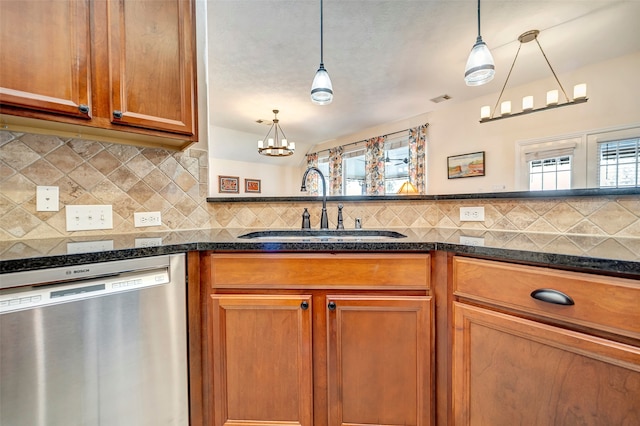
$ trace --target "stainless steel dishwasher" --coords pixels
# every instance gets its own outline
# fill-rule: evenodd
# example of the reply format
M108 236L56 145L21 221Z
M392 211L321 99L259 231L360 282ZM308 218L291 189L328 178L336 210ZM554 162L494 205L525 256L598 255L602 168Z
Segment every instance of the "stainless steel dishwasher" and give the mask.
M178 254L81 265L0 275L0 426L135 426L188 425L187 322L186 313L185 254Z

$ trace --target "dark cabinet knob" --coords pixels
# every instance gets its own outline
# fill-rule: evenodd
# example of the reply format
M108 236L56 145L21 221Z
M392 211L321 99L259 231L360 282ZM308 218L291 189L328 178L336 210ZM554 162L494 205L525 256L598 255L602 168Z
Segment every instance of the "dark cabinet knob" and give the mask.
M303 310L307 310L309 308L309 304L308 301L302 301L300 305L301 309Z
M334 301L330 301L328 304L328 309L332 311L334 311L336 308L336 303Z
M123 115L122 111L116 110L112 112L114 113L113 114L114 118L118 119L122 119Z
M80 112L84 114L88 114L90 110L89 106L84 104L80 104L79 107L78 106Z

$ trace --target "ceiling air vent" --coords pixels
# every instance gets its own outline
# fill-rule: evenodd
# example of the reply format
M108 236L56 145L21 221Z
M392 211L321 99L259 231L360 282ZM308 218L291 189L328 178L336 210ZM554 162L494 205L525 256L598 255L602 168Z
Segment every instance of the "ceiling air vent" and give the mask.
M431 102L436 103L440 103L451 99L451 96L446 94L430 99Z

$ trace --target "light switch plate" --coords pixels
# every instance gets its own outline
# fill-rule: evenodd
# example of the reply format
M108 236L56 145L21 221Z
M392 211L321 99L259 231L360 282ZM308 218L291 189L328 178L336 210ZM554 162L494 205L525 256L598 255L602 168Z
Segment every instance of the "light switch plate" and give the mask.
M59 211L59 186L36 186L36 211Z
M113 229L112 205L68 205L65 207L66 217L66 231L94 230L107 229Z

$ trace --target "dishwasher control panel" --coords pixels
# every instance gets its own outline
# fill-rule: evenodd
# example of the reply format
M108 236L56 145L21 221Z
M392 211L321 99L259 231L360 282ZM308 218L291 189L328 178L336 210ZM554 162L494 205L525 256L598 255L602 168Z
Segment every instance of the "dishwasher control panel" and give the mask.
M170 283L169 268L160 268L158 269L133 272L102 278L96 278L68 283L22 287L0 291L0 314L21 310L35 308L48 305L61 303L93 297L103 296L124 291L138 290L147 287Z

